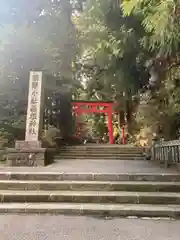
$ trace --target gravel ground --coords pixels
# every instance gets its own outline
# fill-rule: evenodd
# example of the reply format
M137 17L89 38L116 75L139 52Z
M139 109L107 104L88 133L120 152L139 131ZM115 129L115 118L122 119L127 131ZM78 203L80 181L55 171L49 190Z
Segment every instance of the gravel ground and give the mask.
M114 239L123 240L179 240L180 232L179 227L180 225L180 221L168 220L160 220L124 219L102 219L87 217L72 217L68 216L28 215L29 216L21 215L0 215L0 233L1 231L0 239L3 240L116 240Z

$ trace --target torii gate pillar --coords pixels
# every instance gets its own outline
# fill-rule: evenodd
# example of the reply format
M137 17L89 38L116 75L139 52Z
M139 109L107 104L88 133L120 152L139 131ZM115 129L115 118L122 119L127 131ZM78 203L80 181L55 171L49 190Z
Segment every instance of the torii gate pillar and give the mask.
M109 138L109 142L110 144L114 144L113 128L113 121L112 116L112 112L111 110L108 114L108 124Z

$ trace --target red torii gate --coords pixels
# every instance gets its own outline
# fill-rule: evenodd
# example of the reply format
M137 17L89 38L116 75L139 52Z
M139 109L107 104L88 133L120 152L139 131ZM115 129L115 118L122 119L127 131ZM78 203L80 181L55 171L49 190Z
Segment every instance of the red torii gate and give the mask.
M113 121L112 114L116 112L114 110L115 104L114 102L94 101L72 101L72 108L75 115L80 115L84 113L100 113L107 114L108 118L108 124L109 136L109 140L110 144L114 144L113 129ZM123 129L123 144L125 143L124 128Z

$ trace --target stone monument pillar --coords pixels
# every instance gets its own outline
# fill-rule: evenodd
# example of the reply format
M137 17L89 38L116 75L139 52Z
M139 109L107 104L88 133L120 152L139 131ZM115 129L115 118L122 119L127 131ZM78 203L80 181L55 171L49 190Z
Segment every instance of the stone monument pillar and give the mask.
M43 121L43 114L44 92L44 83L45 85L43 73L40 71L30 71L29 88L28 102L27 111L26 124L25 141L16 141L14 149L8 149L8 165L15 166L43 166L51 162L51 160L46 158L51 158L51 154L48 155L47 152L50 152L52 153L52 149L48 151L48 149L42 148L42 144L40 140L40 133L42 129Z
M40 126L42 126L42 106L44 101L43 96L43 76L42 72L30 72L29 90L28 103L27 113L26 126L26 132L25 141L31 141L38 142L39 140Z
M17 148L32 147L34 148L41 147L41 143L39 140L40 131L42 130L43 117L43 113L44 93L44 83L43 74L42 72L38 72L30 71L29 87L28 104L27 109L26 126L25 141L18 141L16 142L16 146Z

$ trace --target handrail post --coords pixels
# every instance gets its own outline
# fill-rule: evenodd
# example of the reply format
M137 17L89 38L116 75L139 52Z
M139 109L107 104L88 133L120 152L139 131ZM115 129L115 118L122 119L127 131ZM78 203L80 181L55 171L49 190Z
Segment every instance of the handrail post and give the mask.
M151 160L156 160L156 152L155 145L157 144L158 138L156 137L155 136L152 140L151 153Z

